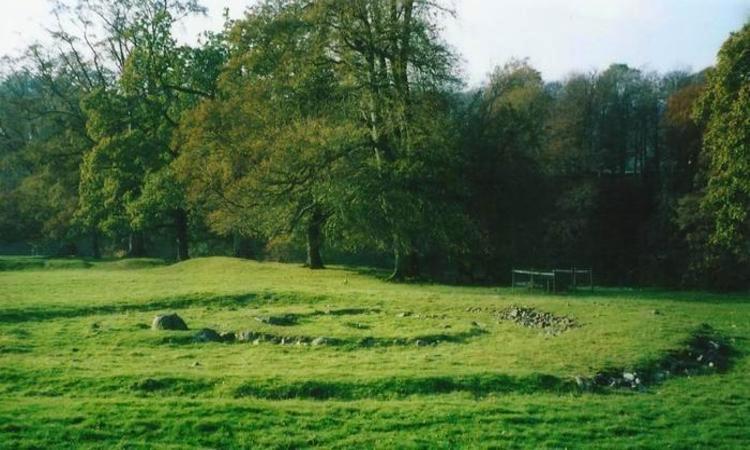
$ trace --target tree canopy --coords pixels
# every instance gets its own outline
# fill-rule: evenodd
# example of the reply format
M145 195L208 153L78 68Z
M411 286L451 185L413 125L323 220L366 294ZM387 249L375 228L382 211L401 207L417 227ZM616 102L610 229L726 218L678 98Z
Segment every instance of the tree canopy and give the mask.
M659 74L616 63L601 71L574 73L550 83L525 59L514 59L496 68L482 85L469 90L460 80L460 57L444 41L439 23L452 13L445 3L419 0L263 0L248 8L243 18L227 22L221 33L205 33L196 45L179 44L173 32L185 17L206 12L198 0L57 0L58 28L51 31L52 46L31 46L19 59L4 58L0 79L0 251L30 250L56 254L123 255L157 254L180 260L192 255L233 253L249 257L304 261L309 268L322 269L326 262L390 266L392 280L428 278L462 282L503 282L512 267L593 266L603 283L684 285L723 288L746 287L750 269L750 24L730 36L719 53L716 66L698 73L681 71Z

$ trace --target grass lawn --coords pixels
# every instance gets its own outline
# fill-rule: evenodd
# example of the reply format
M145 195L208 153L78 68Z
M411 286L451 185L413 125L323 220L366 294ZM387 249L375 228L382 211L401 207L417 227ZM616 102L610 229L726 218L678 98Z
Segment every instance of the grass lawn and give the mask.
M34 258L0 258L0 448L299 448L303 447L454 448L750 448L750 319L750 296L604 289L595 292L556 296L531 294L510 289L386 283L370 272L339 268L313 272L293 265L253 262L227 258L203 258L169 266L149 259L99 262ZM642 389L579 390L574 380L610 368L634 370L680 347L704 323L726 338L736 352L726 373L673 377ZM555 335L497 318L494 312L517 304L575 319L578 326ZM198 343L191 338L202 328L284 338L285 345L271 342ZM190 331L159 331L149 329L155 314L177 312L188 324ZM289 323L271 324L258 320L270 317L292 318ZM311 339L326 338L326 345L310 345Z

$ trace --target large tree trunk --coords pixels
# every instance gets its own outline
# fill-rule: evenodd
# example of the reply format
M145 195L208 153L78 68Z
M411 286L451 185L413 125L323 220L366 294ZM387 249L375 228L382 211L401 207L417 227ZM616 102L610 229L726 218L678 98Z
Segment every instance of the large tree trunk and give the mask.
M312 212L311 217L308 223L306 232L307 236L307 255L306 266L311 269L323 269L324 267L323 261L321 255L322 240L323 238L322 227L325 219L321 211L316 207Z
M91 234L92 256L95 259L101 259L101 252L99 238L99 234L97 230L92 230Z
M389 280L394 281L402 281L416 278L420 275L418 254L412 250L403 250L397 243L394 247L394 266L392 274L389 276Z
M188 219L186 211L182 209L177 209L174 216L176 232L177 254L177 261L183 261L189 259L189 240Z
M145 240L144 236L142 232L131 232L129 236L127 257L141 257L145 256Z

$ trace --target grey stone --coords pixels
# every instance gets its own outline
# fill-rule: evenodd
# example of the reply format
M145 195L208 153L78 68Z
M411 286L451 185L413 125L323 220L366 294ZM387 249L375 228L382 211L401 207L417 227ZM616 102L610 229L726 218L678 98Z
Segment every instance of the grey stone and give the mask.
M188 330L187 326L183 319L175 313L170 314L156 316L153 320L151 328L155 330Z
M240 331L236 333L236 339L239 341L243 341L247 342L252 341L257 338L257 333L253 331L247 330L245 331Z
M222 341L222 337L214 329L204 328L199 331L194 335L193 340L196 342L218 342Z
M592 382L588 378L580 376L575 376L575 381L578 387L583 390L590 390Z
M280 326L292 326L297 324L298 320L296 315L292 314L286 314L282 315L277 315L261 316L254 318L258 321L269 325Z
M226 331L221 333L220 334L221 341L226 342L231 342L235 341L236 337L235 333L230 331Z

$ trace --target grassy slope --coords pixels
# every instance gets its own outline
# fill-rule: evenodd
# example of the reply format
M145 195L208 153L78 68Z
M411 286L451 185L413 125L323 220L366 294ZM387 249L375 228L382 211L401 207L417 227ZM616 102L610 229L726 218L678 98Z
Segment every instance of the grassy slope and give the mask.
M153 261L86 263L65 261L49 264L0 257L0 303L0 447L216 447L338 447L367 446L604 448L609 447L741 448L750 446L750 363L741 356L728 374L673 379L644 393L581 394L562 389L544 380L568 380L577 375L591 375L601 368L634 366L677 346L699 325L706 322L731 338L742 355L750 349L750 302L743 296L719 296L690 293L608 291L564 297L536 296L502 289L390 284L344 268L312 272L293 266L212 257L160 268ZM292 336L323 336L356 342L369 336L382 340L444 335L448 341L435 346L400 345L368 348L184 343L190 332L155 332L145 328L157 312L178 311L192 329L253 330ZM575 318L583 325L556 337L493 320L489 314L466 312L469 307L502 308L515 302ZM283 327L258 323L256 315L300 313L299 325ZM293 396L298 391L331 398L274 400L256 397ZM361 308L338 316L319 311ZM479 322L486 333L476 336L474 322Z

